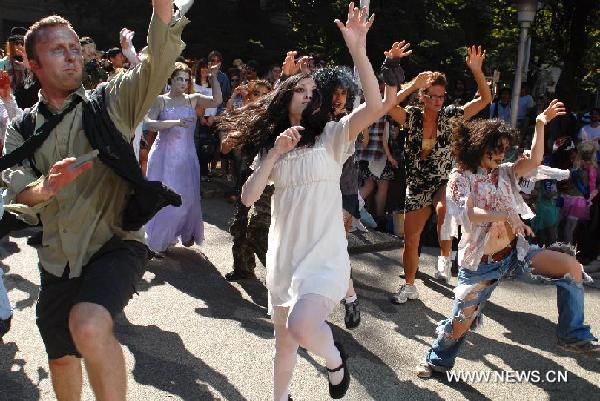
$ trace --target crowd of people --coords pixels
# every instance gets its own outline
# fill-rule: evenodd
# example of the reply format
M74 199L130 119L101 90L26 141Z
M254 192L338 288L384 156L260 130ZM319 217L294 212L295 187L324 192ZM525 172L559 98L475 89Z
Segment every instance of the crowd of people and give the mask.
M181 58L186 3L178 10L171 0L154 0L147 46L138 53L133 45L134 32L124 28L119 35L120 46L99 53L92 37L79 38L67 20L56 15L42 19L27 29L15 27L7 41L6 57L0 60L0 132L2 136L2 233L16 219L42 227L39 252L41 282L36 319L47 352L54 389L59 400L79 399L81 392L81 357L98 400L124 400L127 388L122 350L112 331L114 317L129 303L149 257L169 257L169 249L179 242L188 247L211 240L204 236L200 186L221 174L231 182L230 200L237 205L231 226L233 269L224 278L230 281L255 279L256 258L265 266L270 312L274 327L273 400L290 400L289 387L300 346L325 360L331 398L343 398L351 382L347 354L325 321L341 300L348 330L361 324L358 296L354 289L346 236L354 229L388 230L390 181L403 177L404 248L402 263L406 280L390 298L397 305L420 297L415 282L422 236L430 217L435 219L440 250L435 277L452 282L452 241L457 238L459 270L452 313L438 328L438 335L417 371L419 378L452 369L467 332L481 324L483 306L501 280L510 277L533 277L558 287L558 346L576 353L598 352L597 340L583 320L584 281L589 279L581 265L598 257L599 245L589 240L590 230L599 230L600 211L597 196L597 163L600 159L600 109L579 120L558 100L535 102L525 89L519 102L518 129L510 127L510 89L496 90L496 100L483 72L485 52L479 45L467 48L466 64L478 91L469 99L462 79L462 95L447 101L448 81L443 71L425 71L407 80L401 64L412 52L404 41L391 44L377 73L366 54L366 38L375 18L350 3L347 22L336 21L355 68L325 65L291 50L260 79L258 62L237 60L224 73L222 53L213 50L206 59ZM0 270L0 336L9 331L12 311ZM577 121L587 122L577 132Z

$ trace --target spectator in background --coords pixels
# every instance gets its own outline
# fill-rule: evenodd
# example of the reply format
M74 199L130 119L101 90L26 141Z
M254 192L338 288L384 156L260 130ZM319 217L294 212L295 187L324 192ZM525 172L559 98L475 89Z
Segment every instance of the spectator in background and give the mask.
M247 81L253 81L257 80L258 76L259 63L255 60L249 60L248 63L244 65L245 79Z
M565 219L564 226L564 240L569 243L574 244L573 239L573 233L579 220L590 220L590 203L597 194L596 185L597 178L596 149L593 143L587 142L581 142L577 148L577 155L571 171L571 177L570 184L567 191L562 194L563 202L563 206L561 210L561 217Z
M529 117L531 113L535 106L535 102L533 98L530 94L530 89L527 84L523 84L521 88L518 106L517 121L517 126L521 129L526 128L529 124Z
M123 54L122 50L118 47L113 47L106 52L106 57L109 61L115 71L125 68L127 68L127 58Z
M231 86L231 90L233 90L240 84L241 80L241 74L240 69L236 67L233 67L228 70L228 74L230 81Z
M92 38L88 37L82 37L80 40L80 44L82 48L82 53L84 60L83 85L85 89L92 90L90 89L95 89L98 84L107 80L108 78L108 73L102 66L98 59L98 54L96 45Z
M198 121L196 129L197 145L198 156L200 164L201 181L209 181L209 166L215 155L218 149L218 142L213 127L215 121L215 117L217 113L217 107L213 108L197 109L198 117ZM209 76L208 62L204 59L200 59L197 63L196 68L194 89L196 93L202 94L206 96L212 96L213 92Z
M20 108L27 108L33 106L38 100L39 85L31 73L25 56L24 43L24 36L28 29L20 27L15 27L11 29L10 35L6 44L6 57L0 60L0 70L6 70L10 78L10 87Z
M227 101L231 95L231 85L229 79L225 73L220 70L222 63L222 55L218 50L214 50L209 53L208 57L208 61L209 67L218 66L217 78L219 82L222 94L222 98L223 102L217 109L218 110L217 115L224 111L225 105Z
M510 124L511 122L511 88L505 87L500 90L498 96L494 102L490 106L490 118L493 119L497 118L502 120Z
M531 124L535 115L533 114L535 107L535 102L533 98L530 94L530 89L527 83L524 83L521 88L518 104L517 119L517 127L519 130L519 141L518 145L523 148L528 147L532 139L533 131Z
M265 79L271 83L273 86L280 78L282 73L282 69L280 65L276 64L275 64L270 67L269 71L265 77Z
M590 114L590 122L588 125L584 125L580 130L578 134L578 139L582 141L591 140L597 141L600 137L600 108L593 108Z
M6 70L10 76L11 88L14 92L18 86L23 85L27 71L24 61L24 36L27 30L25 28L15 27L11 29L10 35L6 44L6 57L0 60L0 70Z

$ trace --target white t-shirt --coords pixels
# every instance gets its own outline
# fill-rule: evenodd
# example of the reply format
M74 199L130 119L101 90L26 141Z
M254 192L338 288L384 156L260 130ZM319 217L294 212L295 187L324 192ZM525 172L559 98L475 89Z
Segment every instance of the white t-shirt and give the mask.
M195 82L194 87L194 89L196 93L198 93L202 94L206 96L212 96L212 88L205 87L197 84ZM205 116L216 116L217 112L217 108L206 108L205 111Z

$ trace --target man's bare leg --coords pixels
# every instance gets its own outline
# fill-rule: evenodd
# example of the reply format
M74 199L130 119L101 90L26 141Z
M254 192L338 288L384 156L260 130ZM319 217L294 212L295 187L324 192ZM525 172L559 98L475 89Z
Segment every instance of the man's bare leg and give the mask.
M82 371L81 360L73 356L67 356L56 359L49 360L49 368L53 387L58 401L81 401L82 383Z
M72 308L69 319L69 327L75 344L78 350L82 355L85 363L91 385L95 394L97 401L125 401L127 388L126 381L126 375L124 358L121 347L113 333L113 322L109 313L104 307L90 303L79 303Z

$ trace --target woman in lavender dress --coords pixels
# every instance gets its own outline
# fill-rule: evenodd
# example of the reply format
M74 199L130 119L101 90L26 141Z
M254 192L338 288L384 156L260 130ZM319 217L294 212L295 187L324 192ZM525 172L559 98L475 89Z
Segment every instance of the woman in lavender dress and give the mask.
M194 145L194 133L196 122L196 108L217 107L222 101L220 86L216 78L216 71L211 75L213 91L213 96L192 93L191 69L185 63L177 63L170 79L170 91L166 94L158 97L148 114L145 124L147 130L159 131L150 151L148 163L147 179L161 181L180 195L183 203L180 207L167 207L161 210L146 226L148 245L154 252L163 252L180 238L184 246L200 245L204 238L204 233L200 197L200 168Z

